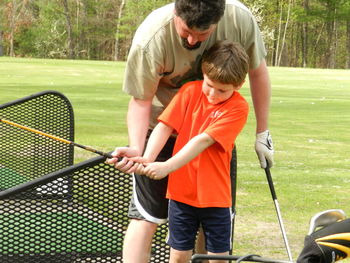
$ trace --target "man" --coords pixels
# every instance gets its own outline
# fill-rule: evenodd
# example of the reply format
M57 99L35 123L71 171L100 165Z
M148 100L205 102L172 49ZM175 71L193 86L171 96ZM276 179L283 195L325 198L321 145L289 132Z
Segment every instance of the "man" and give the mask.
M246 51L249 57L249 78L256 119L256 131L257 135L255 147L259 158L261 167L272 166L273 162L273 150L271 137L268 130L268 119L270 100L270 82L265 60L266 53L257 23L249 10L240 2L233 0L176 0L174 4L167 5L152 12L139 27L134 37L127 63L124 82L124 91L131 95L127 116L127 121L129 137L129 147L119 147L114 151L113 156L118 157L130 157L142 155L149 130L156 126L157 118L180 88L186 82L202 78L200 67L201 57L216 41L226 39L240 43ZM124 247L123 252L124 262L148 262L152 239L158 224L166 222L167 216L168 201L165 197L167 178L157 181L153 181L146 177L134 174L134 189L129 214L131 221L124 240ZM135 172L134 163L126 158L119 162L114 158L108 163L115 163L116 168L127 173ZM171 157L175 136L172 136L158 157L157 161L163 161Z

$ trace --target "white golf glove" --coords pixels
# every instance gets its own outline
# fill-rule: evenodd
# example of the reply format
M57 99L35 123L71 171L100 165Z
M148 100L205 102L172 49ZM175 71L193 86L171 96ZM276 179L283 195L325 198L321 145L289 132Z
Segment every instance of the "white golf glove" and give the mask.
M268 165L269 168L273 166L273 158L274 150L273 145L272 138L269 132L269 130L264 130L266 131L256 134L255 150L258 156L260 163L261 168L265 169Z

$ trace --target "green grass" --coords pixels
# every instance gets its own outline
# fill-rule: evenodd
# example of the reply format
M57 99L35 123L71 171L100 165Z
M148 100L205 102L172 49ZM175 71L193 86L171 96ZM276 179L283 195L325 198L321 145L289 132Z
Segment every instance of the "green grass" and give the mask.
M270 121L270 127L275 147L275 165L271 170L282 215L294 259L298 256L303 246L303 239L308 230L309 219L316 213L330 208L341 208L350 216L348 184L350 180L350 160L349 153L350 137L348 133L350 122L350 70L340 70L280 68L269 68L273 91ZM127 144L127 132L125 124L125 115L129 98L121 91L125 63L121 62L52 60L28 59L0 57L0 104L38 92L49 89L59 91L66 95L73 105L75 113L76 142L105 151L111 151L116 146L121 146ZM260 168L254 151L255 129L255 120L252 105L247 125L237 140L238 154L238 188L234 251L240 255L250 253L281 259L287 258L274 206L264 173ZM78 149L76 149L76 162L89 158L94 155ZM240 92L251 102L247 83Z

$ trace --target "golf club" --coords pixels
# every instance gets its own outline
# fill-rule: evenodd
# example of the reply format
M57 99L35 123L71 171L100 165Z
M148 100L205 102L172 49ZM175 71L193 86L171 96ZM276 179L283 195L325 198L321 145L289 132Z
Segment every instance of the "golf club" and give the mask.
M61 142L75 146L94 153L98 154L107 158L113 158L113 156L111 154L103 152L100 151L87 146L82 145L68 140L52 135L45 133L41 131L18 124L8 120L2 119L0 119L0 121L9 125L13 126L32 132Z
M279 205L275 191L274 185L272 179L272 178L269 167L267 166L265 169L265 171L267 179L271 193L274 203L277 214L277 215L281 230L284 241L288 256L290 261L293 262L291 253L289 245L287 238L286 233L282 219L280 210Z

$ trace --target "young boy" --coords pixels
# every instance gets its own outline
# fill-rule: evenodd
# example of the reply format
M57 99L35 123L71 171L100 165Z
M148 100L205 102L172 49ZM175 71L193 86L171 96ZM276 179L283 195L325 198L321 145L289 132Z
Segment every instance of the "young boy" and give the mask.
M243 85L249 66L248 57L243 48L238 44L226 40L217 42L203 55L202 68L204 80L189 82L183 86L160 116L158 124L152 132L143 157L132 158L137 164L136 173L143 174L152 179L159 180L169 175L167 194L169 200L169 236L167 242L171 247L170 262L189 262L194 246L196 235L200 224L205 232L206 248L210 254L223 255L227 254L231 247L231 200L230 165L231 155L235 140L246 122L248 114L248 105L244 98L237 92ZM153 162L172 133L177 133L173 156L165 162Z

